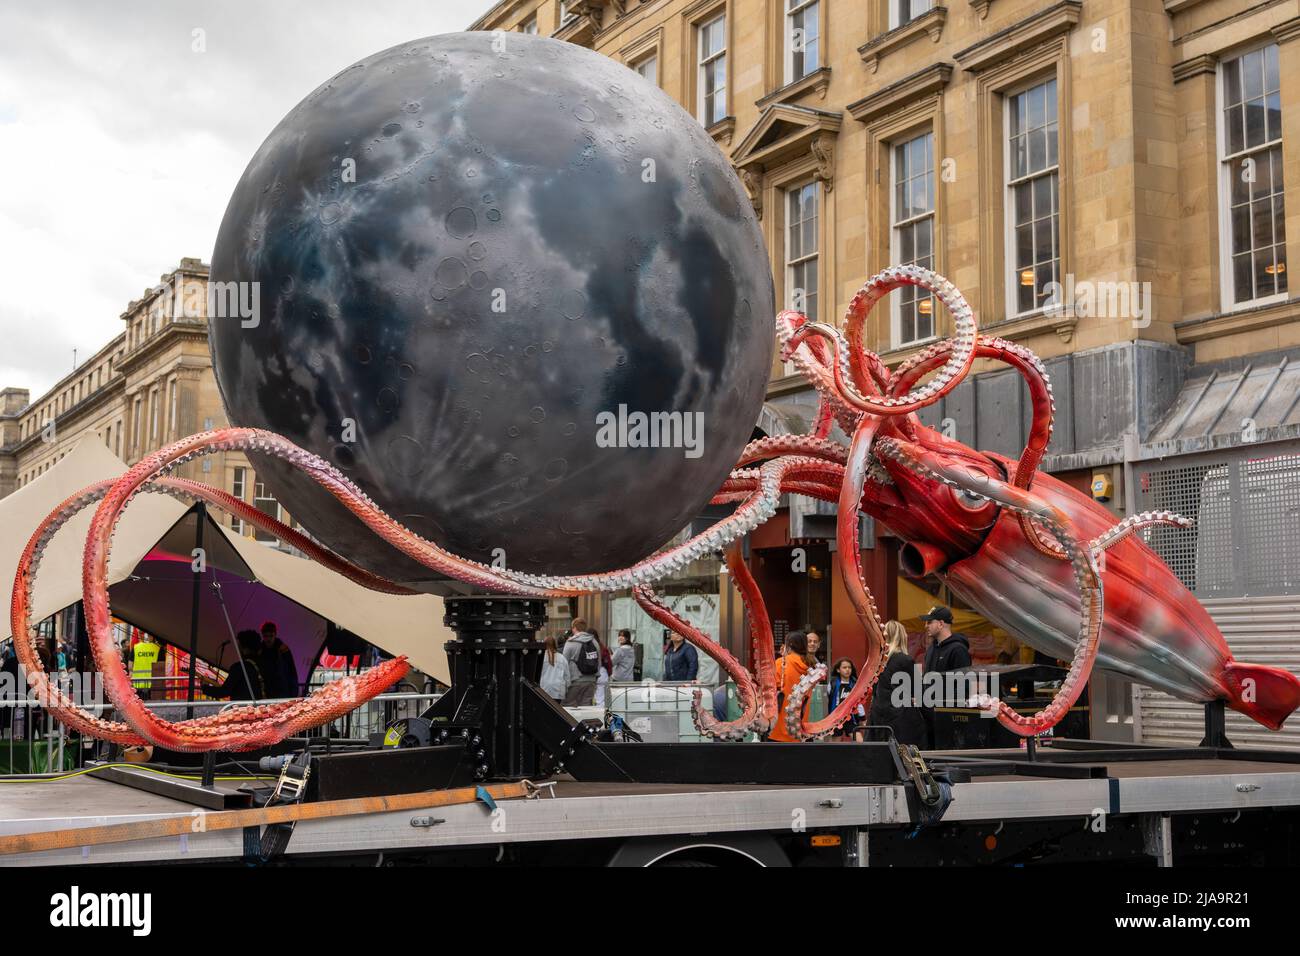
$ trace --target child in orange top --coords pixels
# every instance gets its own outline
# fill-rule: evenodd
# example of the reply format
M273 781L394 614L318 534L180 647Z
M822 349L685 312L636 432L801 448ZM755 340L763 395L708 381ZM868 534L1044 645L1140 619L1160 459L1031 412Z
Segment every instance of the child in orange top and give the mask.
M806 633L797 631L788 634L785 640L782 656L776 660L776 673L779 704L776 723L768 735L768 739L773 741L796 742L796 738L790 735L787 729L785 707L795 687L811 666ZM810 695L805 697L802 705L801 716L806 720Z

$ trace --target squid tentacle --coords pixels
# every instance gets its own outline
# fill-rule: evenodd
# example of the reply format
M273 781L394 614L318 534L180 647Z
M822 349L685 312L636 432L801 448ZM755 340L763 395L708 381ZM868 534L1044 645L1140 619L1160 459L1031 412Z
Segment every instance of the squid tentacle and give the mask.
M998 360L1017 370L1028 385L1031 403L1031 424L1025 447L1020 456L1012 482L1017 487L1030 490L1039 465L1052 438L1055 410L1054 399L1050 379L1040 359L1029 349L1004 339L979 336L975 346L976 357ZM894 385L896 391L907 389L929 371L943 363L952 350L951 342L940 342L927 348L900 367ZM1020 527L1032 546L1043 555L1061 560L1067 559L1067 555L1058 543L1047 538L1035 523L1024 515L1017 515Z
M750 627L753 658L759 695L759 714L751 723L751 729L760 734L765 734L774 726L777 718L778 702L776 685L774 636L769 615L756 581L744 560L739 546L735 546L727 551L726 560L732 580L740 595L746 611Z
M809 723L802 720L801 713L804 696L825 676L825 668L819 665L805 674L791 691L786 708L787 730L798 739L820 739L832 733L851 717L859 705L869 708L872 691L884 667L885 628L871 593L864 581L861 564L858 509L871 459L878 421L867 416L859 426L850 449L837 510L837 547L841 555L842 579L857 617L867 636L867 659L861 670L861 677L833 711L820 721Z
M753 463L785 455L822 459L842 465L847 457L847 447L839 442L815 434L787 435L758 439L748 444L734 467L740 468Z
M859 411L878 416L897 416L914 412L937 401L954 388L969 371L974 360L978 331L973 312L961 292L946 279L929 270L914 266L890 267L869 279L850 304L848 322L851 329L859 329L874 305L889 292L906 285L914 285L932 291L953 317L956 331L947 360L934 379L901 396L892 394L878 398L863 396L853 384L853 357L862 349L856 349L834 329L828 337L836 347L832 365L840 399ZM818 328L816 323L808 323L795 330L786 329L782 342L783 354L791 354L811 333L826 335L826 327Z
M1126 518L1091 541L1088 546L1093 555L1098 554L1112 547L1139 530L1158 524L1166 524L1189 529L1196 523L1191 519L1167 510L1158 510L1139 513Z
M81 490L56 507L35 529L20 558L11 603L11 631L18 639L14 647L36 697L51 714L72 729L124 745L135 745L147 742L129 723L105 720L85 710L50 680L36 652L37 631L30 620L34 579L47 546L57 531L79 512L101 500L114 482L108 479ZM413 593L408 590L362 570L263 512L213 487L183 479L167 476L142 490L173 496L187 504L202 500L278 536L363 586L388 593ZM293 700L276 704L242 707L173 724L182 734L215 728L244 732L291 709Z
M744 711L736 721L720 721L713 715L711 706L705 707L702 703L703 690L698 688L693 691L692 716L698 730L705 736L736 740L741 740L759 719L760 708L758 694L751 676L740 662L706 634L671 610L648 585L639 585L631 590L638 604L650 617L679 635L717 662L736 684Z
M799 334L801 329L808 324L808 318L801 313L786 310L778 315L776 326L782 361L792 362L798 371L816 390L822 403L830 408L832 416L845 432L851 434L862 413L848 406L836 384L835 376L830 367L831 363L824 358L824 343L819 339Z

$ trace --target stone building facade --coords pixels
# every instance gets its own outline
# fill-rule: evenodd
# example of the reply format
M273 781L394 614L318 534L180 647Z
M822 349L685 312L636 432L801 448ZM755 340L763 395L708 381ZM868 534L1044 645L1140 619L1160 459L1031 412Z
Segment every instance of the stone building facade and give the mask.
M501 0L471 28L537 33L580 44L618 60L660 87L708 128L746 187L765 233L779 302L836 323L865 278L890 263L917 262L948 276L968 297L983 332L1025 344L1047 361L1057 400L1056 430L1045 468L1085 491L1101 478L1116 516L1169 499L1168 487L1191 481L1181 504L1195 512L1210 477L1227 468L1258 492L1257 524L1300 532L1300 377L1300 301L1288 281L1288 247L1300 233L1300 0L537 0ZM832 623L834 652L861 658L830 543L833 511L796 498L785 515L751 540L758 564L782 565L782 547L822 548L823 591L778 572L766 584L805 596L786 597L795 625ZM953 394L921 417L974 447L1015 455L1027 437L1027 394L1015 372L983 363ZM949 318L926 296L895 294L871 316L867 341L892 367L952 328ZM1159 716L1123 686L1096 693L1094 724L1101 734L1184 740L1187 714ZM1245 580L1222 600L1256 602L1300 591L1300 559L1251 539L1236 551L1247 567L1284 567L1285 572ZM775 358L761 430L803 427L815 398ZM1211 546L1208 536L1181 532L1154 543L1200 598L1213 601L1193 573ZM888 613L896 613L896 541L868 535L867 575ZM1235 649L1251 642L1232 609L1214 608ZM1300 652L1241 647L1241 651L1300 669ZM738 623L723 612L720 637L743 652ZM1249 471L1264 460L1274 463L1267 479ZM1285 645L1300 647L1292 624Z
M31 402L27 389L11 388L0 391L0 497L37 479L83 440L97 440L130 466L147 454L188 435L228 424L217 389L207 342L208 266L197 258L185 258L121 313L122 331L39 398ZM261 485L242 452L220 452L176 468L176 475L216 486L287 521L275 500ZM253 529L235 521L233 527L252 535Z

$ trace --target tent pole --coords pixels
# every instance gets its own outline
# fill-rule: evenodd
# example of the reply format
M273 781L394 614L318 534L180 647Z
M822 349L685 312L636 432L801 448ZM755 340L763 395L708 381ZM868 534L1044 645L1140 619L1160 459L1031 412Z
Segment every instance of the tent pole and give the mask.
M202 572L195 567L206 567L206 558L203 551L204 526L206 522L206 504L200 501L195 506L196 521L195 552L192 559L198 559L198 564L193 560L191 564L193 577L189 650L189 666L187 696L187 702L192 705L195 700L197 651L197 637L201 591ZM187 719L194 718L194 710L191 705L187 710Z

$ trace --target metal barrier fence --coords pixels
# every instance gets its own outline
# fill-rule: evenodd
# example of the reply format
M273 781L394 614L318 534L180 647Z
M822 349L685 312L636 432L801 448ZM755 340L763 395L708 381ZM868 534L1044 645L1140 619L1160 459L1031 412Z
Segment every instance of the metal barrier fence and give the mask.
M108 746L101 741L70 733L33 699L0 701L0 774L24 774L76 769L107 755ZM734 685L644 681L607 683L605 710L623 716L631 729L650 742L698 741L703 739L694 724L692 706L696 690L703 691L702 706L713 708L715 690L720 686L727 688L726 719L738 717ZM442 695L434 691L417 689L408 682L401 682L393 692L380 695L327 725L303 734L311 740L371 742L396 720L419 715ZM236 702L220 700L158 700L146 700L146 706L171 720L243 706L274 703L279 700ZM152 695L186 688L186 677L150 678ZM325 671L315 670L308 691L346 674L342 671ZM812 719L825 713L824 688L820 687L813 692ZM106 700L98 715L111 720L120 718Z
M32 697L22 699L0 700L0 775L42 773L79 769L92 760L105 759L109 744L69 731ZM301 736L337 741L369 742L393 721L420 714L442 695L436 692L418 690L408 682L400 682L395 691L377 696L327 725L312 730ZM145 700L147 707L172 721L237 707L276 703L278 698L254 701L190 700ZM186 689L187 677L151 678L150 695ZM104 699L101 707L87 701L89 710L107 720L121 719L111 704ZM340 672L315 672L309 690L344 674Z
M606 707L611 712L623 716L629 728L648 742L698 741L704 739L695 727L692 710L695 691L702 691L702 707L713 709L713 694L719 685L703 684L688 682L611 682L607 685ZM733 692L729 690L728 712L732 709L731 699Z

